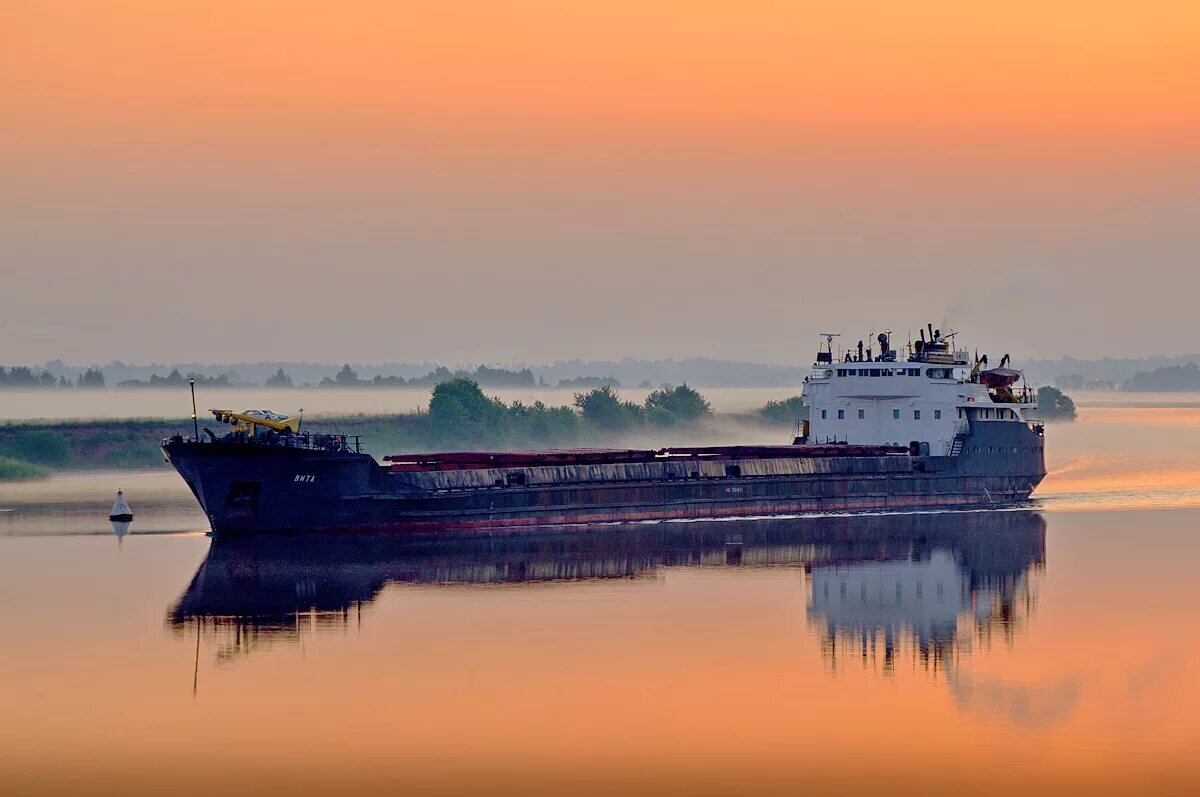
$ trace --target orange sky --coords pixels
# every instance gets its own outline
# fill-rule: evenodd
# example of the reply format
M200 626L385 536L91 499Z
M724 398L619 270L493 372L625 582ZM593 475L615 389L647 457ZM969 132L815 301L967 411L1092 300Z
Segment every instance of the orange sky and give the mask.
M367 123L379 136L413 131L475 142L492 134L538 137L543 125L584 138L631 131L705 132L777 139L799 135L906 136L943 140L966 132L1002 140L1014 137L1113 145L1133 137L1155 146L1183 143L1195 135L1200 104L1180 100L1200 95L1200 7L1190 2L1022 2L950 4L928 1L772 2L688 2L572 4L553 2L117 2L74 4L17 1L6 4L3 63L5 114L17 135L80 138L173 133L202 138L234 130L289 135L301 124L313 135L359 139L346 123Z
M144 2L58 3L9 0L0 11L0 166L13 245L3 266L19 289L37 289L47 267L64 272L81 293L60 297L72 309L123 280L156 304L207 268L234 277L236 259L274 274L325 274L334 265L374 289L395 288L371 276L399 261L415 272L506 273L537 284L535 305L485 275L469 303L476 312L501 297L523 315L570 299L576 277L552 285L564 264L591 250L597 262L631 263L617 282L651 274L631 313L655 313L674 296L682 274L696 279L696 306L707 311L756 301L749 289L731 297L720 279L733 261L756 261L755 283L789 296L805 289L818 263L880 277L898 263L942 279L973 253L986 253L988 268L1064 269L1044 286L1047 312L1061 307L1081 276L1099 270L1106 289L1087 300L1110 310L1137 289L1128 257L1163 281L1177 276L1171 259L1195 225L1177 209L1192 189L1200 127L1200 7L1193 2L1025 2L950 4L936 1L567 3L553 2ZM76 327L37 328L32 316L2 328L35 358L184 357L182 340L151 347L132 330L81 317ZM757 349L755 341L677 339L663 329L662 351L635 350L638 340L613 337L602 351L594 327L554 349L534 325L512 336L527 357L716 353L753 359L788 359L791 353ZM861 314L841 324L912 323L951 316L958 298L898 295L864 299ZM441 319L454 308L431 298L462 287L419 274L410 284L424 302L370 305L364 315ZM427 358L505 359L504 348L474 346L477 329ZM1074 318L1051 332L1076 348L1090 337ZM280 331L272 357L298 334L281 316L264 325ZM967 280L968 292L1003 291L1005 279ZM1000 314L978 320L986 337L1006 332ZM1146 320L1160 320L1187 307L1170 298ZM883 318L899 300L921 318ZM319 353L337 359L356 342L348 338ZM610 306L625 299L595 284L596 295ZM195 253L194 262L172 262L181 248ZM295 242L286 253L272 233Z

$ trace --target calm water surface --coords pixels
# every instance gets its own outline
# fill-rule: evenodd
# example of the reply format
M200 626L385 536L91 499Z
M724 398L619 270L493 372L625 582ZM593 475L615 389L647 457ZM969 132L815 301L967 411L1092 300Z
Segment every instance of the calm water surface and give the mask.
M213 541L199 531L204 519L170 474L90 474L0 490L0 794L424 793L531 792L836 793L1197 793L1200 789L1200 594L1195 573L1200 563L1200 409L1095 407L1076 424L1049 430L1051 470L1038 511L946 513L608 527L583 533L422 544L387 538ZM115 487L124 486L139 516L126 536L116 536L104 517Z

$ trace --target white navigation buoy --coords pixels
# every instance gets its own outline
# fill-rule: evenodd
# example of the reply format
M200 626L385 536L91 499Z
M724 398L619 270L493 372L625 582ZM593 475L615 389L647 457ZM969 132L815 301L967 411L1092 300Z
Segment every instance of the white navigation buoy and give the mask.
M133 514L123 495L123 491L118 490L109 518L110 521L124 521L128 522L133 520Z

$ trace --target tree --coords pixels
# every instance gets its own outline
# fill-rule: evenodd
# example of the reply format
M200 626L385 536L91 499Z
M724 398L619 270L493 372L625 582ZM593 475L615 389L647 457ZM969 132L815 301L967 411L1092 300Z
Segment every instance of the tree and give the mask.
M480 364L474 374L475 380L481 385L504 386L535 386L535 379L531 369L527 368L517 371L500 368L491 368Z
M1037 391L1038 412L1041 417L1048 420L1075 420L1077 413L1074 402L1065 394L1057 388L1049 386L1043 386Z
M150 375L149 384L156 387L170 387L179 386L185 384L185 380L183 376L177 368L173 368L167 377L161 377L155 374Z
M510 436L512 441L521 444L560 444L572 442L578 437L579 416L568 407L547 407L542 401L535 401L531 406L518 401L514 401L507 410Z
M456 378L434 386L429 406L429 426L431 434L436 441L468 444L472 445L502 441L506 437L507 428L506 407L500 400L485 396L476 381L464 378Z
M13 366L6 376L5 381L7 385L19 387L37 386L37 378L31 368L24 366Z
M456 378L456 375L443 366L438 366L435 370L424 376L416 377L412 378L408 383L415 386L420 385L436 385ZM470 376L464 374L457 375L468 379Z
M649 394L644 402L648 420L657 425L668 426L693 423L701 418L712 415L711 405L699 392L685 384L677 387L666 386Z
M101 388L105 387L105 378L102 372L98 369L88 368L84 373L79 375L77 379L77 386L83 388Z
M584 393L575 393L574 402L586 422L598 429L606 431L621 431L629 428L642 418L642 409L632 402L621 402L618 391L611 386L606 385Z
M280 367L275 374L267 378L265 385L268 387L293 387L293 382L290 376Z
M802 396L794 396L783 400L769 400L759 411L760 415L770 421L783 424L793 424L804 417L806 413L806 407Z
M349 364L344 364L342 368L336 375L334 379L335 383L339 385L355 385L359 384L358 373L351 368Z

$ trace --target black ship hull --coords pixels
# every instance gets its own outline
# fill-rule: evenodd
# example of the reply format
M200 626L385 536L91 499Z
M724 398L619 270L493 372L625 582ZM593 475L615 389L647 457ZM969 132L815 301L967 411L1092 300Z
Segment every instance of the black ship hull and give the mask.
M351 451L227 441L201 442L177 438L164 442L163 453L190 486L216 533L375 531L454 534L557 525L783 515L832 512L999 506L1027 501L1045 474L1041 431L1020 423L976 423L954 456L841 451L833 447L794 446L794 452L765 458L748 451L669 461L565 464L558 460L540 465L425 471L383 466L368 455Z

